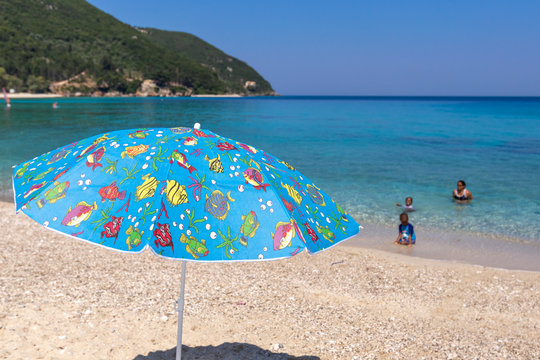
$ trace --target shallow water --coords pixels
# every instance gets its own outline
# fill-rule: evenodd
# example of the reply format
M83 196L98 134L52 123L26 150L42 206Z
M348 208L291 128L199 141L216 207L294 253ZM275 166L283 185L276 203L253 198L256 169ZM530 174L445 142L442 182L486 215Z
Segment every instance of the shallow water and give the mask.
M189 126L196 122L217 133L261 148L289 162L321 187L361 223L394 228L398 223L399 210L393 204L404 201L405 196L413 196L417 211L410 214L410 221L419 229L438 229L443 233L462 234L466 237L477 237L498 243L531 245L531 252L540 256L540 189L536 181L540 175L540 98L367 98L335 97L278 97L273 98L222 99L160 98L81 98L30 100L12 100L12 109L0 111L0 199L11 201L11 166L63 145L98 133L125 128ZM451 201L451 193L458 179L464 179L475 198L471 204L461 205ZM58 101L60 107L52 109L53 101ZM419 235L418 248L423 241ZM388 236L381 229L380 236Z

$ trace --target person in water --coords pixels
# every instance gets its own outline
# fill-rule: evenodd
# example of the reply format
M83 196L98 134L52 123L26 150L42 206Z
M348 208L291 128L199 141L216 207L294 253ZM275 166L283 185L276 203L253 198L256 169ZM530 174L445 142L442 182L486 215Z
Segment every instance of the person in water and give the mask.
M396 244L406 245L410 247L414 244L416 239L413 225L408 222L408 214L404 212L400 214L400 218L401 224L399 224L398 229L399 234L395 243Z
M398 203L394 204L398 207L402 207L406 210L404 211L410 212L415 211L415 209L412 204L413 202L413 198L409 196L410 197L406 197L404 206Z
M460 179L457 183L457 187L458 188L453 191L453 199L458 201L460 202L469 201L473 199L472 193L468 190L466 189L466 185L465 181L461 180Z

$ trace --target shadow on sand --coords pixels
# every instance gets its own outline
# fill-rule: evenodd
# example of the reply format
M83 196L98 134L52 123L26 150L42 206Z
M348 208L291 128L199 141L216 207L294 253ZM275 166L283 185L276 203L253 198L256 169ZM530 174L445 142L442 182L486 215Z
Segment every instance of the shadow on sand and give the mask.
M282 360L321 360L316 356L301 356L297 357L282 352L276 353L266 350L254 345L245 343L224 343L217 346L200 346L196 347L182 346L182 360L189 360L199 359L210 360L226 360L230 359L241 360L261 359ZM168 350L151 352L146 355L138 355L133 360L174 360L176 355L176 347Z

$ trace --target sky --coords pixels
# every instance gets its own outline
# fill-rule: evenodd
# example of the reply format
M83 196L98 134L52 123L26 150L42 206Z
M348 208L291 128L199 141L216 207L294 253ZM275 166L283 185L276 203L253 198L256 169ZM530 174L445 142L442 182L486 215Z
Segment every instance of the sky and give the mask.
M246 62L267 79L280 95L475 96L540 96L540 1L462 0L447 1L437 0L393 0L322 1L289 0L257 1L237 0L219 1L199 0L195 1L175 0L90 0L88 2L125 23L135 26L187 32L193 34L232 56Z

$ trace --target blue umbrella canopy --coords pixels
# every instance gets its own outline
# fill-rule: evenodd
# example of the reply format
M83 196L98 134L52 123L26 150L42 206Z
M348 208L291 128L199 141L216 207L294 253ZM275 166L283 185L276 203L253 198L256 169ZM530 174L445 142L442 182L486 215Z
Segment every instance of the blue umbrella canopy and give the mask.
M134 129L109 132L78 141L37 157L14 168L13 183L16 208L47 228L90 242L120 251L138 253L149 247L157 255L167 258L202 261L234 261L267 260L291 257L306 248L311 254L326 249L357 234L360 226L323 191L291 165L255 147L197 128L170 128Z

